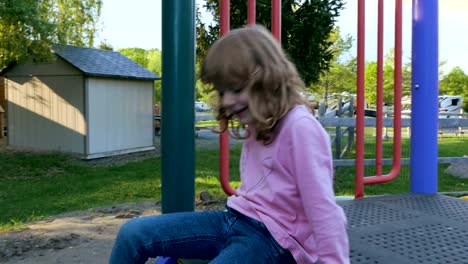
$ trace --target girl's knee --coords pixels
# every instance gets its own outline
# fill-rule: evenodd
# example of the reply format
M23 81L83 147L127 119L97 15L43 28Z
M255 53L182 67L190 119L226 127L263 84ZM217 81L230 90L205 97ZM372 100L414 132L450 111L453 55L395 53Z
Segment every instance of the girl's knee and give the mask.
M136 237L139 232L140 226L138 219L137 218L128 221L123 224L122 225L117 235L117 240L130 241L131 241Z

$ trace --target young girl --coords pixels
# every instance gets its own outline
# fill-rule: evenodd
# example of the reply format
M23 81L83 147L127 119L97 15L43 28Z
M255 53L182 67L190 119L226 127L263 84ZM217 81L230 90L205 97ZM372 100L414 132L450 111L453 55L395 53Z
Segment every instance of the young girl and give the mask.
M335 202L333 187L333 170L329 136L310 112L301 92L304 87L295 67L286 57L281 47L267 30L259 26L236 29L221 38L209 49L203 65L201 76L204 82L212 85L219 94L219 106L218 115L221 131L228 129L228 123L236 119L247 130L234 129L232 136L245 139L240 162L241 179L242 185L236 190L236 194L228 198L227 211L211 212L188 212L138 218L125 223L120 230L110 259L110 263L144 263L149 257L166 256L188 259L206 259L218 264L247 263L349 263L349 248L346 230L346 219L342 209Z

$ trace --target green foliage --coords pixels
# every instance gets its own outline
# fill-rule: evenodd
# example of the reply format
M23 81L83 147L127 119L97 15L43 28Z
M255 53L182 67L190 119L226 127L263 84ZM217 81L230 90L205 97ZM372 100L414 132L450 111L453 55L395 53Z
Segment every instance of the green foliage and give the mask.
M330 62L330 66L328 70L321 73L319 81L310 87L311 91L318 95L323 95L324 98L333 93L339 94L343 92L347 92L351 94L356 94L356 60L354 56L350 56L349 51L352 46L352 37L348 35L344 38L340 36L340 28L336 27L329 36L329 42L333 43L329 48L333 56L332 60Z
M328 38L333 29L335 18L339 16L339 11L344 4L342 1L330 1L315 0L311 1L305 1L301 4L297 3L292 3L284 9L289 11L291 22L288 28L282 27L283 41L283 45L290 56L295 63L300 73L306 84L314 83L318 81L320 73L329 69L330 62L334 57L333 51L329 48L334 44ZM297 5L297 9L292 9Z
M96 166L88 165L66 154L54 153L34 153L0 152L0 204L2 211L0 215L0 231L18 227L25 222L70 211L81 210L107 205L148 200L156 201L161 199L161 158L155 158L131 163L121 166ZM218 180L219 172L219 150L197 150L196 155L195 189L197 194L205 189L218 197L225 197ZM232 177L231 184L235 187L239 187L239 168L240 146L231 149L230 168Z
M211 45L218 38L219 30L219 26L207 25L202 21L201 14L199 7L197 5L196 10L196 24L197 34L196 55L197 65L200 65L204 58L207 50ZM216 24L219 23L219 17L214 17Z
M49 43L51 39L50 33L45 33L54 31L54 24L48 19L47 12L47 5L46 1L27 0L3 0L0 4L0 69L18 61L25 59L30 52L38 54L48 54Z
M461 68L457 66L451 70L448 74L443 77L439 84L439 94L452 95L463 95L463 109L465 113L468 113L468 75L464 73L464 72Z
M327 70L334 55L330 48L333 43L329 41L329 36L332 31L335 20L339 15L339 11L343 8L344 1L340 0L284 0L282 3L282 45L293 61L296 65L304 81L309 85L318 81L320 73ZM199 61L203 59L208 48L219 35L219 1L215 0L207 0L205 6L208 11L215 17L215 24L207 26L202 23L198 14L197 18L197 55ZM238 28L246 25L247 17L247 5L245 0L230 0L231 18L230 24L232 28ZM271 28L271 1L265 0L257 0L257 23L265 26Z
M383 99L384 103L393 104L394 100L394 51L393 49L385 56L383 66ZM377 62L373 61L367 63L365 70L365 87L366 99L369 104L375 105L377 100L376 98L377 94ZM411 91L411 68L410 64L407 64L402 67L402 95L410 95Z
M58 43L64 43L77 46L93 47L94 37L96 30L96 24L101 12L102 0L43 0L49 2L50 6L50 15L56 26L56 36L52 39Z
M151 49L146 52L147 62L146 68L159 76L162 76L162 56L161 51L160 51L156 49ZM161 101L162 89L162 82L159 80L154 82L155 90L155 102L157 103Z
M105 50L112 51L114 50L113 46L106 41L101 41L101 43L96 47L99 49Z
M349 52L352 47L352 43L353 39L351 35L347 35L343 38L340 33L340 29L339 27L335 27L331 33L329 37L329 42L333 43L332 44L329 48L329 49L332 53L333 57L331 61L333 63L339 62L337 61L339 60L343 60L344 62L348 62L354 59L352 55L350 59L343 58L350 54L349 53Z
M65 212L71 210L82 210L102 205L116 203L123 203L130 200L138 201L145 200L159 200L161 183L160 178L160 159L147 160L139 163L132 163L118 167L97 167L87 165L65 154L54 153L50 154L18 153L0 152L0 166L3 170L0 174L0 207L2 211L0 218L0 229L9 228L22 222Z
M147 50L140 48L124 48L117 51L126 56L147 69L152 72L158 75L158 76L162 76L162 62L161 64L162 57L162 53L157 49L151 49ZM154 84L155 88L155 101L156 103L161 101L161 81L157 80Z
M218 104L218 100L217 93L213 90L211 85L204 84L199 78L197 78L195 86L195 100L197 101L201 101L206 103L213 108L215 106ZM200 66L199 62L198 64L197 62L196 69L196 76L199 76Z
M148 62L146 50L145 50L141 48L123 48L125 49L120 49L117 51L128 57L137 63L146 68L148 64Z
M402 72L402 96L409 96L411 95L412 75L412 67L411 62L407 62L407 63L403 65Z
M0 69L14 63L20 62L30 55L34 55L37 59L42 60L49 59L51 55L50 51L52 43L66 44L92 47L94 40L94 35L97 29L97 21L100 15L102 3L102 0L1 0L0 5Z

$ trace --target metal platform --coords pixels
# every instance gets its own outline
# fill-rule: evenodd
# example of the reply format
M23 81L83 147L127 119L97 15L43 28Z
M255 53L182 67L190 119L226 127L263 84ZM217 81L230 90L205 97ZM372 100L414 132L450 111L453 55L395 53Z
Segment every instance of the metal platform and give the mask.
M442 195L431 195L405 194L403 195L395 195L370 197L358 200L338 201L339 205L343 207L348 219L348 231L351 247L351 264L375 264L392 263L405 264L428 263L442 264L453 263L463 263L468 264L468 201Z

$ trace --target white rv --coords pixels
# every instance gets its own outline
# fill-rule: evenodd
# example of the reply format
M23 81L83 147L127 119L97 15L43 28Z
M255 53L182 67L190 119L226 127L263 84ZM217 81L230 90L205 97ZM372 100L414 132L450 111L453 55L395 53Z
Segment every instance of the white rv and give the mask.
M456 95L439 95L438 98L439 105L438 106L439 114L439 118L457 118L461 117L460 114L462 114L462 96Z
M202 112L211 111L211 109L208 104L205 103L200 101L196 101L195 104L195 111L198 112Z

